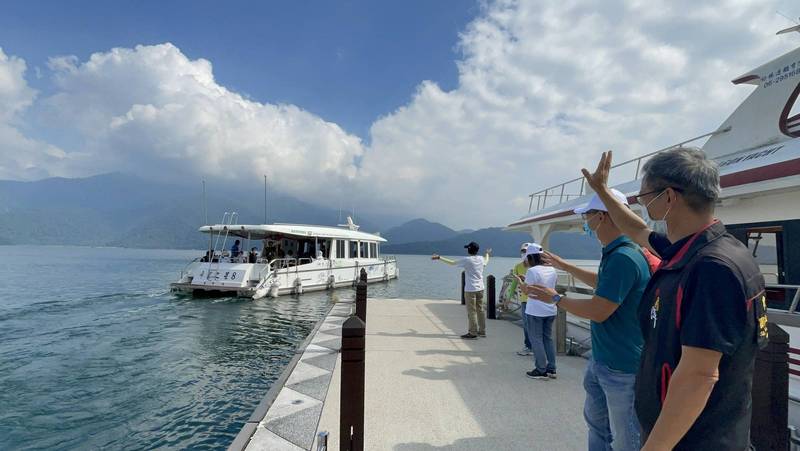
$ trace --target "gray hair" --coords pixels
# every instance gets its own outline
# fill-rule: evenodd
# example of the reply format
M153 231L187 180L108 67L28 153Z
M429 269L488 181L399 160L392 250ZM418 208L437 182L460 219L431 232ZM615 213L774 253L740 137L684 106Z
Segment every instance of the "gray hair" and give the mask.
M690 208L698 212L713 211L714 205L720 194L720 182L718 166L713 160L708 159L703 151L692 147L681 147L658 153L646 162L643 168L643 179L652 190L662 190L670 187L678 189L686 200Z

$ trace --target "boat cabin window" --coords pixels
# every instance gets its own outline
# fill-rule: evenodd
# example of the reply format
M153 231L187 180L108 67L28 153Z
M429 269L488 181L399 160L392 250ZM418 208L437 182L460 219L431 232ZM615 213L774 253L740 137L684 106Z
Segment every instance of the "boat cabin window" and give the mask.
M321 255L326 259L329 259L331 255L332 240L321 240L318 242L319 244Z
M346 258L345 247L345 241L343 240L336 240L336 253L335 258Z
M782 244L781 227L764 227L748 229L747 234L747 246L758 263L766 283L778 284L783 283L782 270L779 263L779 249Z
M378 258L377 247L377 243L369 243L370 257L371 258Z
M368 246L367 248L368 243L366 242L359 242L360 246L360 257L363 258L369 258L368 255Z
M350 241L349 244L349 258L358 258L358 242L356 241Z

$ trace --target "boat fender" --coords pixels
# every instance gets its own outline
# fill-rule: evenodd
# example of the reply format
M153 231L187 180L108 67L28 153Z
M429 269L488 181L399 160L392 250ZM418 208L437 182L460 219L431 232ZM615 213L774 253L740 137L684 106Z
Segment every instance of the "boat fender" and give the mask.
M276 282L271 285L270 286L268 292L268 296L272 298L277 298L278 296L280 284Z
M328 289L333 289L335 286L335 277L334 275L330 275L328 279Z
M303 289L302 282L300 278L296 278L294 284L294 290L295 294L301 294L303 293Z

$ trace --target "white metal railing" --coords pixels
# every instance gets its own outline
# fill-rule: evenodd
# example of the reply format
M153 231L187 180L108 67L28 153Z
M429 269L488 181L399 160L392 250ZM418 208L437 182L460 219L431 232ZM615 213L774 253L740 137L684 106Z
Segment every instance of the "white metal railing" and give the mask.
M553 205L557 205L570 200L581 197L587 194L584 177L579 177L528 195L530 199L528 213L534 213ZM681 142L624 162L612 166L612 170L625 166L629 167L635 165L635 170L633 180L638 180L640 173L641 165L644 160L658 153L675 148L680 147L691 142L704 138L724 133L730 131L730 126L723 129L719 129ZM549 198L554 198L559 199L557 203L548 205ZM578 183L580 183L577 194L568 192L576 187ZM536 200L536 210L533 209L534 200Z

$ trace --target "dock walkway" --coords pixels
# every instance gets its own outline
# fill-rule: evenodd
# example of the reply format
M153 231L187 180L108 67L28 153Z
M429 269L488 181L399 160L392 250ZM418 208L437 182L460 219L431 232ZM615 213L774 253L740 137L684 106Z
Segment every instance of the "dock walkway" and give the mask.
M583 395L582 382L585 360L579 357L558 356L558 380L532 380L524 375L532 366L531 358L515 355L521 344L521 330L517 325L501 320L487 320L487 339L463 340L458 336L465 332L466 320L464 307L458 301L390 299L369 299L367 312L365 408L365 450L423 451L434 450L581 450L586 448L586 428L582 416ZM328 450L338 450L340 367L340 358L334 369L317 430L330 432Z

